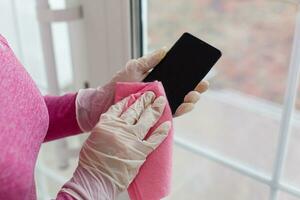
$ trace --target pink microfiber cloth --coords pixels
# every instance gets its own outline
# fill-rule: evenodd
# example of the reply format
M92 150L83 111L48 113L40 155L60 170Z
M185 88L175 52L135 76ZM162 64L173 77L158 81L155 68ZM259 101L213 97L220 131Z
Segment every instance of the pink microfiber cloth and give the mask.
M129 195L132 200L159 200L166 196L170 193L170 189L172 170L172 157L173 135L173 124L167 137L161 145L148 156L146 161L140 169L139 173L131 184L128 190ZM161 96L165 96L164 88L160 82L156 81L149 83L126 83L120 82L116 84L116 88L115 101L116 102L130 95L131 95L128 107L142 94L147 91L153 91L156 95L156 97ZM161 117L154 127L152 127L146 137L146 138L162 123L166 121L172 121L172 115L171 110L168 103Z

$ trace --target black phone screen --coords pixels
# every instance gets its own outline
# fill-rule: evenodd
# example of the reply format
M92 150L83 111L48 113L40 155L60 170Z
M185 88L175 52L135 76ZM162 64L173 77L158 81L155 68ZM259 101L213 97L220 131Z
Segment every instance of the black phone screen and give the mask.
M185 96L188 92L193 90L197 85L206 75L221 56L221 51L203 41L188 33L184 33L168 52L158 65L153 69L143 81L145 82L149 82L157 80L162 82L173 114L174 114L179 105L183 102Z

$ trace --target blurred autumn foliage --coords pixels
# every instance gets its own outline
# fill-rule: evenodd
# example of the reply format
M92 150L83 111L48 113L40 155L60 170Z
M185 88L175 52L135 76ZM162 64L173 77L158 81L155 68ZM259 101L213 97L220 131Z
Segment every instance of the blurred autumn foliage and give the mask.
M166 1L152 0L148 2L148 49L152 50L166 45L170 47L182 33L187 31L212 44L223 51L223 58L216 64L217 76L211 80L211 88L216 89L232 89L278 103L282 105L286 84L294 31L297 7L295 2L291 1L251 0L232 0L228 1L212 0L192 0L186 1L180 0ZM298 92L297 108L300 108L300 96Z

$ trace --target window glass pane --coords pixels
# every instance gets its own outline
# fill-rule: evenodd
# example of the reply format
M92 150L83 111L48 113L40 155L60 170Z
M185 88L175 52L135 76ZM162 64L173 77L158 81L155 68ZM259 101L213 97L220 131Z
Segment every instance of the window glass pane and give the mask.
M300 199L296 197L286 193L282 192L280 192L279 195L278 200L298 200Z
M171 195L167 199L173 200L192 199L221 199L240 200L267 199L269 192L268 186L259 183L253 180L205 159L180 148L175 146L174 153L174 167L173 186Z
M245 1L233 0L228 1L210 0L202 1L198 0L186 1L175 0L170 3L157 0L147 1L147 33L144 34L147 42L146 47L148 52L166 45L171 46L183 32L187 31L221 49L223 55L208 78L211 84L210 91L204 94L200 102L192 113L175 120L176 134L190 139L195 143L213 148L229 156L245 162L265 171L271 171L277 142L281 111L288 69L297 7L295 1L255 1L249 0Z
M73 78L72 63L71 65L70 48L68 32L68 28L66 23L54 23L52 26L53 37L54 43L54 48L57 67L57 71L59 84L60 88L64 91L73 89L72 88Z
M43 58L40 38L38 26L38 22L36 18L36 8L34 0L29 0L24 3L23 1L15 0L2 0L0 8L0 24L2 24L0 29L2 34L7 38L17 56L31 76L35 81L41 89L45 90L47 87L47 83L46 78Z
M299 144L300 140L300 113L299 106L300 98L300 94L298 91L297 103L296 107L298 108L294 111L292 124L290 136L289 141L288 151L286 161L284 168L283 179L287 182L293 184L298 187L300 188L300 175L299 171L300 159L300 148ZM299 87L300 89L300 84Z
M73 86L72 87L73 79L73 75L71 59L70 44L68 32L68 24L64 22L56 22L51 25L52 30L54 45L55 57L57 66L57 70L59 85L62 91L65 91L72 90ZM50 0L49 3L51 8L54 9L65 9L66 5L65 1L57 0Z
M86 135L76 136L70 137L66 139L68 146L72 153L65 156L68 157L68 167L61 167L60 162L61 161L58 157L58 149L57 151L59 141L54 141L45 143L41 149L39 156L38 162L48 169L48 171L53 173L61 179L66 181L60 182L59 182L54 179L50 177L45 178L45 184L48 194L51 198L51 199L55 198L60 189L64 183L72 177L73 173L77 166L78 162L79 154L79 150L83 142L86 138ZM40 181L41 181L43 177L37 173L37 193L40 197L44 195L42 189Z
M18 58L42 91L46 93L47 87L47 82L41 41L40 34L36 12L36 0L30 0L26 1L26 5L23 1L17 0L4 0L0 2L0 32L8 41ZM64 90L72 88L72 70L69 45L69 38L67 32L67 23L54 23L52 27L54 46L57 66L58 78L60 87ZM56 0L51 0L50 3L52 8L57 9L61 9L65 7L64 1Z
M14 6L13 1L7 0L3 0L1 1L0 2L0 34L4 36L8 41L9 42L12 49L14 49L15 53L16 54L20 56L20 49L18 49L17 34L15 30L15 24L16 26L14 19Z

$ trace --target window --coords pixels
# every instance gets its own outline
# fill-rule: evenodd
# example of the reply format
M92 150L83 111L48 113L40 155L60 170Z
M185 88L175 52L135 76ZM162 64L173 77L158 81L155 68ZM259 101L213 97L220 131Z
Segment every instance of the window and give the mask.
M9 41L17 55L44 93L53 91L57 93L81 88L85 85L96 86L103 83L132 56L136 57L163 46L171 46L183 32L187 31L223 50L223 56L207 77L211 83L210 90L202 95L200 102L191 114L175 119L175 135L173 190L168 199L228 199L235 200L270 199L289 200L300 199L300 177L299 172L300 94L297 79L299 75L300 63L300 28L299 1L293 0L280 1L260 0L230 0L226 1L214 0L193 0L187 1L175 0L171 2L155 0L119 0L111 1L49 0L51 10L36 8L37 2L47 6L47 0L27 0L26 4L16 0L1 0L0 5L0 31ZM40 154L38 166L36 171L38 195L40 199L54 198L62 184L71 176L76 164L79 147L85 137L84 135L44 144ZM57 154L57 150L62 148L66 154ZM49 31L53 34L46 39L47 35L42 31ZM44 48L51 49L47 54L42 54ZM55 10L61 10L63 14L57 16Z
M299 75L287 75L293 66L296 73L299 69L299 59L291 55L296 22L300 26L300 19L297 20L298 6L296 1L243 1L233 0L227 1L211 0L205 1L193 0L188 2L177 0L171 2L152 1L142 1L145 14L143 19L144 29L144 51L151 51L165 45L171 46L183 32L189 32L214 45L222 50L223 56L214 68L214 70L207 78L210 82L210 89L202 98L200 102L191 114L175 119L176 140L174 182L173 193L169 199L182 199L181 194L187 194L189 199L197 198L208 199L276 199L278 189L300 198L300 179L297 167L299 160L299 119L299 98L297 98L292 123L288 120L294 107L292 99L296 92L295 88L297 81L291 81ZM285 151L285 143L288 133L291 127L291 140L288 146L287 159L284 163ZM181 152L180 147L200 157L189 160ZM214 167L205 165L204 157L219 163L216 171L213 171ZM224 166L234 169L232 173L238 172L243 176L228 175ZM294 47L300 48L298 41L300 37L300 32L297 32ZM289 199L288 195L280 195L278 199ZM292 59L297 60L294 66L290 64ZM284 168L284 176L281 178L281 168ZM257 180L248 181L245 176ZM266 188L268 185L272 188L270 193ZM188 174L181 176L188 168ZM289 97L284 101L285 94Z

